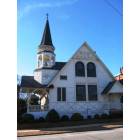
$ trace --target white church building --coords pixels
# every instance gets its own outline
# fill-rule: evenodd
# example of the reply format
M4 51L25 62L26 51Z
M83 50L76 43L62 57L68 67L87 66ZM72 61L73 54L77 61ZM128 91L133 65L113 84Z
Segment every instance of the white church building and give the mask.
M122 106L121 99L123 92L123 88L122 84L118 81L116 81L114 77L110 71L96 53L89 45L87 42L84 42L71 57L67 62L58 62L54 59L57 54L55 54L55 48L52 41L51 35L48 18L47 18L45 27L42 39L40 44L38 48L37 57L37 66L35 70L33 76L22 76L21 83L21 92L29 93L28 94L27 109L27 113L33 114L35 118L45 117L48 112L52 109L54 109L58 112L60 116L67 115L71 117L73 113L81 113L85 118L90 115L91 116L98 114L109 113L109 111L118 110L118 111L122 110ZM34 105L29 103L33 94L39 95L39 103ZM64 53L62 50L62 56Z

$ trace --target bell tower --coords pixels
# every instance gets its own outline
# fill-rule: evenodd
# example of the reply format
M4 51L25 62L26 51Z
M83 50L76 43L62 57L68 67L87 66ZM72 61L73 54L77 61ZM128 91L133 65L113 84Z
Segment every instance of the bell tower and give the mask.
M51 35L49 23L48 17L48 13L47 15L47 18L45 27L42 38L41 42L38 48L37 59L38 63L37 61L37 68L41 69L42 68L51 68L55 63L55 52L54 54L55 47L53 45Z
M42 39L39 46L38 45L37 58L37 67L34 71L34 79L40 83L44 85L47 85L48 83L55 74L55 72L57 71L53 70L53 66L55 65L55 52L54 54L55 47L53 45L51 35L49 23L48 17L48 13L47 16L47 17L45 26L43 34Z

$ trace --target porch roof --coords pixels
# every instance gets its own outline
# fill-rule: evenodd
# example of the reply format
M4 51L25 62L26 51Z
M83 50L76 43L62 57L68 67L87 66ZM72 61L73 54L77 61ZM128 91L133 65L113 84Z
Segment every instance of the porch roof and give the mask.
M55 62L55 65L50 68L45 67L41 68L38 68L33 71L38 71L44 69L56 70L60 70L65 66L66 62Z
M21 81L21 86L20 84L21 88L46 88L47 86L48 85L43 85L36 81L33 76L22 76Z
M116 81L112 81L108 83L108 84L104 89L101 94L107 94L113 86L114 85Z
M104 94L108 94L109 92L109 94L118 93L120 94L121 93L122 95L123 91L123 86L121 82L119 81L114 80L114 81L109 82L102 92L101 94L104 95Z

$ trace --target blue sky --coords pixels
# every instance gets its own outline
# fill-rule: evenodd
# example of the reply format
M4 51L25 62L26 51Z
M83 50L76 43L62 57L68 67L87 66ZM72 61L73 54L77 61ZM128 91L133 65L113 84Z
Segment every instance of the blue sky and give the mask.
M37 63L37 59L36 55L38 46L40 43L46 20L46 13L49 13L49 20L51 31L53 43L55 47L56 61L67 61L74 53L80 46L84 41L87 41L91 48L96 51L97 54L107 66L111 72L115 75L119 73L119 69L123 64L123 35L122 4L122 0L17 0L18 4L17 7L18 11L17 16L18 20L17 21L18 26L17 29L17 59L18 57L17 64L18 64L17 71L19 75L33 75L33 71L36 67Z

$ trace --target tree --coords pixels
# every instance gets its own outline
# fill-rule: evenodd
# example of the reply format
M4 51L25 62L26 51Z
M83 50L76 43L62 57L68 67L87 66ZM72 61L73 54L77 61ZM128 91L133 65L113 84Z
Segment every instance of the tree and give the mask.
M27 112L27 105L26 100L19 98L17 100L17 121L20 122L22 115Z

